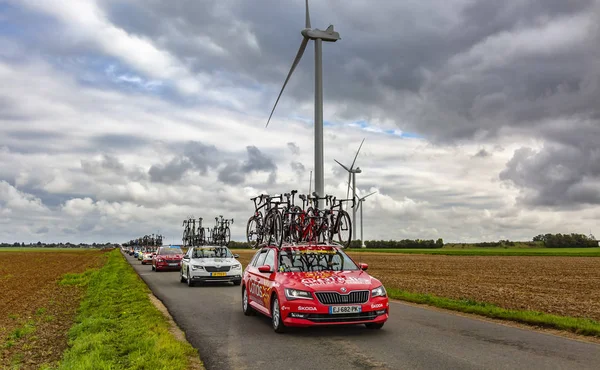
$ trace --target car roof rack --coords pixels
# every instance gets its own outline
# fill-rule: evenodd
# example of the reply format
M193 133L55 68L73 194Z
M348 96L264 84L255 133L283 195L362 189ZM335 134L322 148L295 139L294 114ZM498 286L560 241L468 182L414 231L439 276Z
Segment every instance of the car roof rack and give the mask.
M320 242L302 241L300 242L285 242L279 247L273 243L261 243L255 248L260 249L264 247L274 247L280 250L285 247L289 248L298 247L322 246L329 246L337 248L344 249L344 247L342 244L335 242Z

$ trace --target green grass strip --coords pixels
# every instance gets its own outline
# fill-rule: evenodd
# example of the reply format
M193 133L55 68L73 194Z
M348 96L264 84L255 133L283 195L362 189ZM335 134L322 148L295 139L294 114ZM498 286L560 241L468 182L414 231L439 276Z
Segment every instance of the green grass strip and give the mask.
M388 253L411 254L450 255L469 256L551 256L574 257L600 257L600 248L505 248L494 248L450 249L409 249L365 248L361 249L357 248L352 248L345 251L351 253L357 252L360 253L369 252Z
M425 304L441 308L467 313L475 314L496 319L508 320L541 327L563 330L582 335L600 337L600 323L589 319L569 317L554 315L535 311L506 309L492 304L474 301L469 299L458 300L440 297L428 294L413 293L393 288L387 289L390 298L402 300L421 304Z
M80 285L87 282L87 292L82 302L74 325L69 332L69 346L60 364L58 369L174 369L187 369L189 364L189 357L198 355L190 343L178 341L169 331L169 325L162 313L148 299L149 289L118 251L109 252L107 263L99 270L92 272L85 272L79 279L72 274L67 274L61 284Z

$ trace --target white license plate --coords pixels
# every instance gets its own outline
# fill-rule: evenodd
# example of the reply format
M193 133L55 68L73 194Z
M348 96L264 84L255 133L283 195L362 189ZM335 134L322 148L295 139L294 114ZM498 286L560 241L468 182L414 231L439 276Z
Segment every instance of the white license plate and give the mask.
M361 306L330 306L329 311L330 314L340 314L355 313L359 313L363 310Z
M169 263L169 266L178 266L178 263Z

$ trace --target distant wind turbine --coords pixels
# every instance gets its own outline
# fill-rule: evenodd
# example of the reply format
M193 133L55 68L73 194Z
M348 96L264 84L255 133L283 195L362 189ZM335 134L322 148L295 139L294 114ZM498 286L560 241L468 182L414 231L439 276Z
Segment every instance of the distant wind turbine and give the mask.
M350 169L335 159L333 160L337 163L342 167L348 172L348 185L346 198L348 198L350 186L353 190L353 199L357 198L356 197L356 179L355 175L363 171L358 167L354 168L354 165L361 149L365 139L363 139L357 151L354 159L350 167ZM352 235L356 235L356 207L354 207L352 211L353 216L352 221L352 225L353 229L352 231Z

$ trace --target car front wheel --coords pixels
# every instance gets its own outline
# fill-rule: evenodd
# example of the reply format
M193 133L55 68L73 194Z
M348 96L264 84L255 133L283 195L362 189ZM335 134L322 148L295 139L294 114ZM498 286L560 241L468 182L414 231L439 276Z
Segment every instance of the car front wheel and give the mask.
M191 278L190 273L188 268L187 273L187 279L186 277L188 287L193 287L194 285L194 284Z
M277 296L274 296L272 301L271 308L272 323L274 331L277 333L282 333L285 331L285 327L282 320L279 302Z
M376 330L381 329L384 325L384 323L369 323L365 324L366 328L369 329Z

